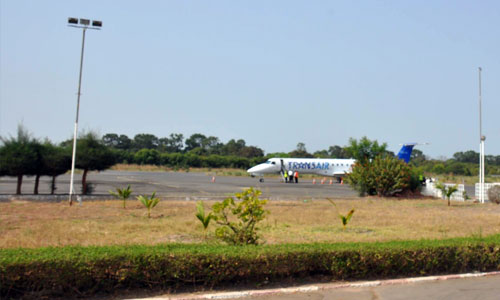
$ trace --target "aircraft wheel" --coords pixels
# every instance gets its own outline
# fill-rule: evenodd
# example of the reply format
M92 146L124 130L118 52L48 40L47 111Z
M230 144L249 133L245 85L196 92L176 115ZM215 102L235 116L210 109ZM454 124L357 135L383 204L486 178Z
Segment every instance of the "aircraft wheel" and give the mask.
M264 182L264 180L265 179L261 178L260 177L259 182Z

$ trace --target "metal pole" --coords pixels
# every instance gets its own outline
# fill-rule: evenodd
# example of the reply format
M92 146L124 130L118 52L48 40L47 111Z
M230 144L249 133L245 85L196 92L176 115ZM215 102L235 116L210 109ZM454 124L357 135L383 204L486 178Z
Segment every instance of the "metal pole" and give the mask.
M482 103L481 80L481 76L482 68L480 67L478 68L479 78L479 132L480 142L479 165L479 197L480 203L484 203L484 196L485 192L484 187L484 175L485 177L484 168L484 138L482 132Z
M482 151L481 163L482 169L482 180L481 184L482 188L482 202L480 203L485 203L486 190L485 187L485 160L484 162L485 155L484 140L481 141Z
M74 190L74 172L75 166L77 133L78 129L79 110L81 91L82 72L83 66L84 51L85 39L86 28L85 27L81 29L83 29L82 40L81 56L80 65L79 78L77 98L77 106L75 123L74 132L73 146L72 157L72 164L71 173L70 186L69 201L70 207L72 204L72 197Z

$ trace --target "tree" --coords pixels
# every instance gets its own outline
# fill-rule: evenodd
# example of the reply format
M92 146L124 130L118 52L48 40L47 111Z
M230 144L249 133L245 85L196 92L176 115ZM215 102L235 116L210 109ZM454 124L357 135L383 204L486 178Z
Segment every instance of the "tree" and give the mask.
M109 147L116 148L119 143L119 138L118 134L112 133L108 133L102 137L103 144Z
M352 138L349 139L349 146L346 147L345 150L349 156L355 159L362 164L368 161L373 159L379 155L383 155L387 154L387 144L385 143L379 145L378 141L371 141L365 136L358 141L356 139Z
M58 147L47 141L42 145L42 166L43 170L40 172L44 175L52 176L51 187L51 194L54 194L56 187L56 177L67 172L67 171L71 169L71 157L70 152L65 149L61 147Z
M34 139L32 139L30 147L31 147L35 154L36 158L36 159L32 164L29 169L28 173L25 174L28 175L35 176L35 181L33 194L38 195L39 180L42 175L44 175L44 170L42 154L43 156L43 146L38 140Z
M313 156L317 158L330 158L330 156L327 150L318 150L313 153Z
M196 133L192 135L185 141L186 148L185 146L185 151L189 151L194 149L197 148L203 148L204 142L206 140L206 136L202 134L198 133Z
M155 135L149 134L138 134L134 136L133 144L133 148L137 150L144 149L156 149L158 146L158 139Z
M90 132L85 134L77 140L77 144L76 159L75 163L76 167L83 170L82 181L82 190L83 194L87 194L88 189L86 180L88 171L100 171L110 168L115 162L115 158L112 151L102 143L101 139L99 139L95 133ZM70 206L72 203L72 198L70 201Z
M304 143L300 142L297 145L296 150L290 152L290 156L293 157L309 158L313 158L314 156L307 152L307 150Z
M341 159L344 158L348 158L348 154L346 152L345 148L335 145L329 147L328 152L330 156L330 157L335 158Z
M223 151L225 155L239 155L241 150L245 147L246 147L246 142L242 139L240 139L236 141L235 139L230 139L224 146L224 151Z
M239 151L239 155L247 158L262 157L264 156L264 151L261 149L257 147L253 146L245 146Z
M465 162L478 164L479 162L479 153L478 153L474 151L470 150L465 152L460 152L454 153L453 157L456 161L461 162Z
M184 141L183 143L184 138L182 134L176 134L172 133L169 138L160 138L159 141L159 150L171 153L181 152L184 146Z
M118 144L116 147L117 149L126 150L130 150L133 142L128 136L121 134L118 139Z
M0 137L0 141L4 144L0 147L0 159L1 173L8 176L17 176L17 181L16 194L21 194L22 181L24 175L33 174L39 161L38 155L34 145L36 142L22 125L18 125L18 129L17 138L3 139L5 138Z
M421 150L417 149L413 149L410 158L410 162L417 166L419 166L427 160L426 156L425 156Z
M104 144L105 145L109 147L116 148L114 149L128 150L130 149L132 144L132 140L127 136L122 134L120 135L113 133L109 133L105 135L104 135L102 139Z

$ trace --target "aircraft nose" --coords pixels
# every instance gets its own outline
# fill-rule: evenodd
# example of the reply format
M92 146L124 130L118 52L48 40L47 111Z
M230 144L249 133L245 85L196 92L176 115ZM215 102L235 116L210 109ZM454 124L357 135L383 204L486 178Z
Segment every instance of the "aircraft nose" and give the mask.
M258 171L260 165L258 165L256 166L252 167L246 171L249 173L253 173L257 172L257 169Z
M247 170L248 173L259 173L265 170L268 167L264 164L260 164L258 165L253 167Z

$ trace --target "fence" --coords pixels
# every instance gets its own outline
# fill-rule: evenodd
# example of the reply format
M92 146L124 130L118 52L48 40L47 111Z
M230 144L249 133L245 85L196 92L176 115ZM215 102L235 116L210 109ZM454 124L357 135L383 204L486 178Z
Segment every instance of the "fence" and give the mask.
M485 201L489 201L488 194L488 190L492 187L496 185L500 185L500 183L496 182L498 183L485 183L484 185L484 189L483 194L484 192L484 197ZM476 183L475 186L475 195L476 199L479 199L480 197L480 192L479 183Z
M428 181L424 187L422 189L422 194L428 196L436 197L437 198L443 198L443 196L442 191L436 188L435 186L435 182L430 182ZM464 201L464 193L465 189L464 184L454 184L446 183L444 184L446 187L453 186L457 186L458 190L451 195L450 200L459 201ZM476 190L477 192L477 187Z

